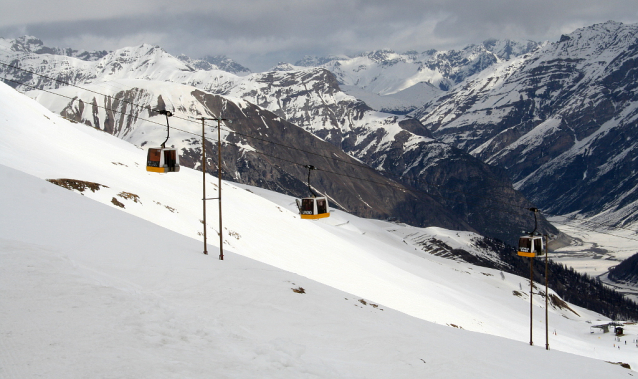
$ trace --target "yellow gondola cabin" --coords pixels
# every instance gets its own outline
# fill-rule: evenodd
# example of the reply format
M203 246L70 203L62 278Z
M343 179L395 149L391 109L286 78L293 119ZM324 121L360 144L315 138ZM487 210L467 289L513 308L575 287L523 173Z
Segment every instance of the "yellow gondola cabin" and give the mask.
M150 172L162 173L175 172L180 172L179 157L175 148L164 148L158 147L156 148L149 148L147 158L146 170Z
M317 219L329 217L331 215L328 211L328 201L326 197L306 197L308 198L297 199L297 203L300 213L300 217L303 219Z
M518 251L518 255L532 258L534 257L541 256L545 254L544 245L542 236L522 236L519 238Z

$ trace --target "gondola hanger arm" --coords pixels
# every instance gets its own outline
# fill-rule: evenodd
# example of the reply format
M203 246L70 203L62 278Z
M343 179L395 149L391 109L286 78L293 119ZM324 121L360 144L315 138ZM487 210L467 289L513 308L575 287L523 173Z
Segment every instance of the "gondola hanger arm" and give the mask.
M312 195L312 196L316 198L317 196L317 195L312 189L310 183L310 175L312 171L313 170L317 170L316 167L315 167L311 165L304 165L304 167L308 169L308 179L307 183L309 191Z
M171 112L167 110L163 110L155 109L154 111L160 114L162 114L166 116L167 128L167 135L166 139L161 145L162 148L165 148L165 145L169 138L170 133L170 129L169 122L168 118L172 116L173 115L172 112Z

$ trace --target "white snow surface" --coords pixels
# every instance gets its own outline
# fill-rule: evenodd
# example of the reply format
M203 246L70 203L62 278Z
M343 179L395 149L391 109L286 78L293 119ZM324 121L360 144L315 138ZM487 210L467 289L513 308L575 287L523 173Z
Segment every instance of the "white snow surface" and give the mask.
M145 172L145 151L106 133L65 120L7 86L0 83L0 204L3 216L0 225L0 378L265 378L524 378L532 375L547 378L624 378L636 373L604 361L626 362L638 368L638 348L629 344L618 349L611 334L590 334L589 325L609 321L583 308L549 309L551 351L544 350L544 300L534 296L534 347L529 346L529 297L512 293L526 286L524 278L424 254L406 236L416 233L436 235L454 247L471 248L472 233L410 227L360 218L333 210L330 218L317 222L298 219L292 198L266 190L223 182L224 260L218 260L217 217L216 203L208 203L209 255L204 255L201 235L202 173L184 168L179 173L163 175ZM78 194L43 180L65 178L95 182L107 187ZM208 197L215 197L217 179L207 175ZM638 327L627 325L624 340L630 342ZM125 206L124 210L111 203L114 198Z

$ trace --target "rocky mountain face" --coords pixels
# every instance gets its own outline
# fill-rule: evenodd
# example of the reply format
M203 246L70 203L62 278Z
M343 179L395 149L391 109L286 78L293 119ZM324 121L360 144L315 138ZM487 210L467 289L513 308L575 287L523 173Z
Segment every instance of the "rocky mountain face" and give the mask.
M7 77L26 84L15 85L24 91L34 87L50 90L59 89L66 82L93 90L66 93L66 103L60 106L49 97L39 95L38 100L51 109L77 121L87 123L139 145L146 141L133 131L140 130L135 118L85 112L103 104L108 108L127 105L121 99L129 99L133 103L151 104L159 96L157 91L144 90L145 82L166 83L181 83L211 93L248 102L256 108L247 111L255 133L264 133L257 127L265 123L264 112L268 111L272 120L283 120L315 135L310 139L296 140L291 133L281 135L277 141L304 148L315 140L327 143L320 150L341 156L345 154L355 161L370 166L385 176L416 190L410 193L413 199L426 199L442 206L440 217L450 218L444 224L431 224L433 215L427 214L435 208L423 210L412 201L395 199L391 207L371 194L364 201L373 211L356 208L356 200L335 200L343 208L365 216L382 215L393 217L417 225L464 225L483 234L514 243L520 231L530 229L534 222L530 212L525 209L533 206L512 187L506 175L463 151L436 140L417 119L373 111L364 103L342 92L334 74L323 68L310 68L292 71L277 71L239 76L227 72L198 70L189 61L172 56L156 46L144 45L115 51L95 62L85 62L67 56L26 54L12 50L0 52L4 56L3 61L19 62L21 68L36 71L50 79L10 67L1 67ZM303 186L289 176L264 170L263 162L236 163L240 168L228 169L228 175L234 179L298 196ZM208 113L195 103L182 104L194 94L168 88L160 92L166 105L173 104L176 112L195 116ZM326 188L334 197L346 187L351 193L381 191L372 187L361 189L352 183ZM236 162L246 154L237 151L230 161ZM542 223L543 231L557 232L546 223ZM324 179L323 186L344 181ZM299 172L289 168L292 177L300 177ZM193 150L191 160L194 166L197 151ZM255 167L262 167L258 174L252 173ZM175 93L182 93L183 99L177 98ZM329 166L340 172L346 169ZM109 94L106 98L95 94Z
M495 65L468 79L437 100L413 113L438 139L462 149L484 161L505 170L517 188L545 211L556 214L578 212L582 215L596 216L596 221L620 225L628 225L638 220L638 194L635 189L638 182L636 141L638 129L638 25L625 25L615 21L580 29L531 53Z

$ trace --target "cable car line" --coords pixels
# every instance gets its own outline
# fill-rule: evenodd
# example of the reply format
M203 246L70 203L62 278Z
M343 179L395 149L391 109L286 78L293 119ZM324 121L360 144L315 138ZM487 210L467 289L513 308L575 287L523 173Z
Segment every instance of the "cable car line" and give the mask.
M380 174L385 177L383 173L367 165L349 162L337 157L331 157L321 154L292 146L272 141L252 135L239 132L225 128L225 130L247 138L250 138L284 147L306 153L329 159L340 161L344 163L372 170ZM17 69L52 80L65 85L78 88L105 97L111 97L111 96L91 90L41 74L2 62L0 60L0 64ZM14 83L24 85L28 87L73 100L77 99L68 96L40 88L21 82L6 78L2 78ZM96 106L106 110L126 115L134 115L127 112L105 107L96 104ZM142 109L147 109L147 107L130 102L126 100L120 99L121 101ZM174 127L172 128L176 130L199 137L198 134ZM138 117L138 119L159 125L163 125L158 122ZM361 178L357 178L349 176L351 178L367 181L382 185L382 183ZM194 121L184 117L175 116L175 118L190 122ZM404 187L395 186L393 187L404 189ZM271 156L280 160L282 158ZM339 175L339 173L333 172L332 173Z
M347 164L365 168L375 171L385 177L387 173L378 170L368 165L355 163L346 161L337 157L330 157L314 152L251 135L235 131L228 129L224 129L235 134L284 147L329 159L337 160ZM51 80L64 85L78 88L105 97L113 97L108 95L57 79L0 61L0 65L16 69ZM477 197L497 202L514 208L527 209L518 205L504 202L490 198L482 197L462 191L448 189L444 190L454 192L468 196ZM5 78L2 79L23 85L52 94L75 100L74 98L46 90L21 82ZM142 109L148 109L148 107L131 102L123 99L118 99L120 101ZM135 115L114 109L104 107L104 106L95 105L106 110L123 114L135 116ZM421 178L417 180L429 186L441 188L441 186L430 183ZM194 133L173 127L176 130L199 137L199 134ZM142 118L136 116L138 119L159 125L163 125L158 122ZM190 122L195 121L174 115L175 118ZM454 200L441 196L428 193L431 196L436 196L447 199ZM633 231L635 230L619 227L612 227ZM105 81L104 84L109 84ZM607 227L606 225L601 225Z
M34 86L21 82L14 80L6 78L0 78L0 79L22 85L41 91L54 95L66 98L70 100L74 101L78 99L77 97L72 97L58 93L43 89L38 88ZM116 109L110 108L96 104L91 104L96 106L105 110L123 114L124 115L128 115L137 117L137 119L162 126L164 126L162 123L155 121L136 116L136 115L122 111ZM194 134L193 132L189 134ZM173 129L177 129L173 127Z
M347 164L372 170L385 177L388 173L375 169L367 164L349 162L337 157L330 157L314 152L292 146L269 140L256 136L239 132L226 128L222 129L247 138L250 138L306 153L333 160L340 161ZM96 91L89 90L79 86L40 74L18 67L4 63L0 61L0 64L11 67L55 81L59 83L78 88L106 97L110 97L109 95L103 94ZM461 191L449 189L444 190L463 194L467 196L478 197L488 200L496 201L502 204L515 208L527 209L518 205L507 203L491 198L482 197ZM120 99L121 101L142 109L147 109L147 107L130 102L126 100ZM432 184L421 178L417 180L429 186L442 188L440 186ZM175 130L194 135L199 137L199 134L194 133L173 127ZM190 122L194 122L194 120L174 115L175 118ZM104 109L125 114L126 112L99 106ZM35 89L39 88L24 83L20 83ZM46 90L41 90L53 94L57 94ZM61 96L69 98L68 96L61 95ZM20 82L12 81L16 83ZM154 122L159 125L161 124Z
M354 176L330 170L318 168L315 168L315 170L349 178L355 180L369 182L381 186L395 188L404 192L411 192L430 196L455 202L464 203L459 200L446 197L442 195L432 194L425 191L399 184L385 183L377 181ZM288 163L304 167L306 167L306 165L283 158L257 150L252 150L252 152L273 158L284 161ZM519 215L520 213L509 211L503 208L481 205L477 205L477 207L503 213L507 213L515 215ZM230 143L228 143L238 147L240 146ZM503 203L503 204L511 206L511 204ZM393 180L388 178L389 182ZM524 207L520 208L529 209ZM472 194L466 194L470 196Z
M332 157L292 146L269 140L256 136L239 132L223 127L223 130L245 137L253 139L324 158L342 162L343 163L372 170L391 180L385 173L367 165L349 162L337 157ZM454 199L441 195L435 194L405 186L394 185L363 178L356 177L346 174L317 168L317 170L379 185L396 188L401 190L422 193L430 196L461 203L459 199ZM470 193L462 191L444 188L438 185L430 183L424 179L416 180L430 186L440 188L446 191L454 192L471 197L477 197L496 202L512 208L523 209L528 209L528 208L513 204L500 201L496 199L483 197ZM73 87L105 97L113 97L108 95L72 84L5 63L0 60L0 65L2 65L13 68L49 79L62 84ZM72 97L59 93L44 89L19 81L7 78L0 78L5 81L14 83L54 95L66 98L73 101L78 100L78 97ZM92 104L107 111L133 116L140 120L160 126L164 126L162 123L152 120L140 117L132 113L103 106L96 104ZM638 241L629 237L621 236L592 229L587 229L568 224L565 224L571 227L588 231L593 231L617 237ZM254 152L293 164L303 166L302 164L256 150ZM513 214L520 214L515 212L504 210L505 209L480 205L477 207ZM638 231L618 226L613 226L602 224L597 224L603 227L610 229L621 229L638 233ZM140 109L149 110L147 106L140 105L123 99L118 100ZM184 130L173 126L172 129L201 138L199 134ZM175 118L189 122L196 122L190 119L173 115ZM565 216L552 214L545 212L540 212L545 215L568 218ZM226 141L226 143L240 147L233 143ZM589 223L595 223L591 221L586 221ZM206 138L208 140L213 142L213 140Z
M261 141L270 143L284 147L331 159L342 161L344 163L366 168L377 171L373 168L362 163L355 163L344 160L337 157L328 157L317 153L292 146L268 140L252 135L238 132L227 129L226 130L248 138L252 138ZM9 67L13 68L48 79L67 86L74 87L105 97L114 97L109 95L108 95L57 79L9 64L0 61L0 64ZM8 80L18 84L22 84L26 86L53 94L55 93L25 83L7 79ZM142 109L147 109L147 106L136 104L124 99L117 99L120 101ZM175 115L172 115L177 119L183 120L189 122L194 122L193 120ZM191 134L199 136L200 135L175 128L174 129ZM105 109L126 114L125 112L101 107ZM61 94L59 95L71 99L70 97Z
M460 200L451 198L417 189L399 185L394 185L373 180L353 176L329 170L321 169L316 170L342 176L361 181L365 181L379 185L396 188L401 190L424 194L432 197L436 197L447 200L462 203ZM234 133L247 137L278 145L287 148L303 152L324 158L339 161L356 166L367 168L381 174L381 172L369 166L359 164L355 164L336 158L275 142L258 137L234 131L227 128L223 129L229 132ZM6 78L1 78L14 83L22 84L28 87L72 100L76 100L76 98L47 90L40 89L32 85ZM257 153L277 159L282 160L295 165L305 166L302 164L256 150L253 150ZM126 115L135 116L134 114L119 110L95 104L96 106L105 110ZM485 206L478 207L504 213L517 214L516 212L507 211L501 208ZM509 207L525 209L527 208L493 199L489 199L498 202ZM176 127L171 128L194 136L201 137L199 134L184 130ZM161 123L147 119L137 117L138 119L152 123L164 127ZM461 193L467 196L472 196L476 197L476 195L460 191L448 190L451 191ZM186 118L175 117L190 122L195 122ZM142 109L148 109L142 106L130 103ZM107 97L107 95L92 91L91 92ZM239 147L238 145L226 141L226 143ZM212 139L206 138L209 142L214 142ZM384 175L380 176L392 180Z

